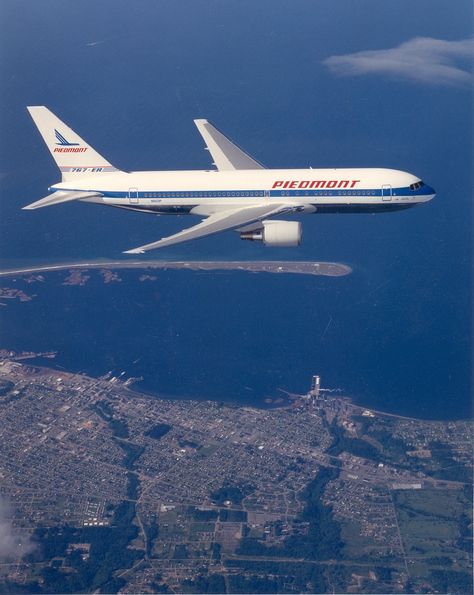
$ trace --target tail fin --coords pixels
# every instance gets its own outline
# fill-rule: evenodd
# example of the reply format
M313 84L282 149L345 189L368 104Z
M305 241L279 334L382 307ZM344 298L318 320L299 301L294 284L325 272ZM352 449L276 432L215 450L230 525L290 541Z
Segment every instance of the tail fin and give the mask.
M107 161L69 127L44 106L28 106L28 110L62 174L62 181L68 181L85 175L89 176L96 173L119 171Z

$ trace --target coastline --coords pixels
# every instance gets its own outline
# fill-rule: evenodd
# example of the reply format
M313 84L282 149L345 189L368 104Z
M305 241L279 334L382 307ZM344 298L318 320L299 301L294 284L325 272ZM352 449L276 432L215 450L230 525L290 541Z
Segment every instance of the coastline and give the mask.
M59 366L38 364L37 359L42 358L40 353L35 357L31 354L25 357L20 354L18 358L14 356L0 358L0 366L2 361L15 362L19 360L29 359L33 361L22 363L23 366L33 368L41 374L50 374L55 373L69 378L80 377L98 382L110 383L133 396L173 402L179 401L188 402L209 402L232 408L253 409L263 411L269 411L279 409L283 410L292 408L299 400L310 398L310 393L303 394L291 393L285 398L275 396L271 403L265 403L263 400L254 404L232 400L215 399L204 396L195 396L177 395L166 393L161 393L139 387L140 379L114 376L109 372L101 376L95 376L84 371L75 372ZM324 397L329 402L337 403L348 408L355 414L361 415L365 412L369 412L377 417L386 417L396 420L401 420L425 423L471 422L473 418L436 419L408 416L380 410L356 402L353 397L346 395ZM55 357L45 356L52 361Z
M252 272L288 273L337 277L349 275L352 271L351 267L343 263L303 261L178 261L146 260L130 261L122 260L110 261L72 262L54 264L36 265L14 269L0 270L0 277L8 277L29 274L79 269L140 269L165 270L169 269L210 271L215 270L224 270Z

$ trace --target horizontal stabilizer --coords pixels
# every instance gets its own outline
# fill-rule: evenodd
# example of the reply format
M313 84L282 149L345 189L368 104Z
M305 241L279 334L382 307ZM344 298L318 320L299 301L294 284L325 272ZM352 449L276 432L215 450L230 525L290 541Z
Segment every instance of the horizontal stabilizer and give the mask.
M205 119L198 119L194 121L206 144L207 148L211 154L215 165L219 171L265 169L262 165L246 153L224 135Z
M51 206L66 202L102 196L99 192L78 191L57 191L22 208L25 210L31 210L44 207Z

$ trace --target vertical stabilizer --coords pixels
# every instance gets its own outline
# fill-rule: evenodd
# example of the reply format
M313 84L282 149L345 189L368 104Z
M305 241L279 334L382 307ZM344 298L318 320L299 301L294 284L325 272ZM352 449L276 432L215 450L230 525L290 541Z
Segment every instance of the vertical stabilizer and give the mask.
M28 106L28 110L62 174L62 181L68 181L86 175L119 171L113 166L71 129L44 106Z

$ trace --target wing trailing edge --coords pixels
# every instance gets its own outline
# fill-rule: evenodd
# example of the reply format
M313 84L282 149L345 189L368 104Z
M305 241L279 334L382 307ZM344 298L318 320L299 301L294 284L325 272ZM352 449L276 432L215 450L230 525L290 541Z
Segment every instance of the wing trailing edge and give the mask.
M124 252L128 254L139 254L151 250L168 246L195 239L202 238L221 232L240 228L262 220L279 214L292 212L298 210L298 206L284 204L262 205L227 210L213 214L208 217L195 226L188 228L170 236L149 244L144 245Z

